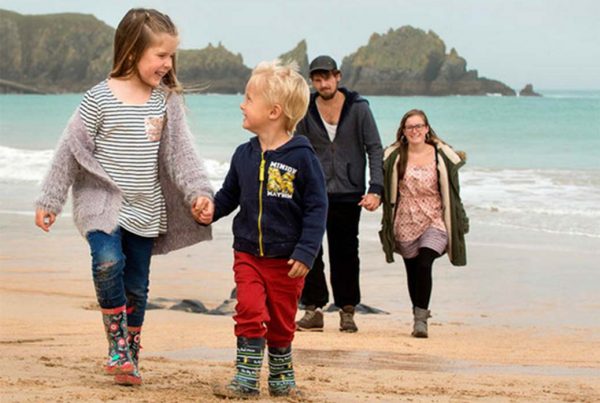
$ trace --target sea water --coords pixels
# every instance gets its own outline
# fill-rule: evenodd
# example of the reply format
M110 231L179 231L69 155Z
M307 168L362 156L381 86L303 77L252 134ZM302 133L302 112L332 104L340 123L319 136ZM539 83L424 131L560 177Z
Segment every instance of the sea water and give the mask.
M595 238L600 238L600 91L542 91L544 97L403 97L367 96L376 120L384 146L394 142L400 119L407 110L416 108L424 110L437 134L456 149L467 152L467 163L461 171L461 194L471 220L497 226ZM32 214L32 198L51 160L54 148L68 120L81 100L82 94L60 95L0 95L0 214ZM186 95L189 124L199 153L205 162L214 186L218 188L227 172L230 158L237 145L251 138L252 134L241 128L240 95L209 95ZM31 192L20 191L30 188Z

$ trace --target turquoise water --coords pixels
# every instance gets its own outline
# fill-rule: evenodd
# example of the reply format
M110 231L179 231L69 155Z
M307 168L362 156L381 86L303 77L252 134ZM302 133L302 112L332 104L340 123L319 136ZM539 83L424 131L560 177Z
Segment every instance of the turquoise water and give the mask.
M462 194L471 219L484 221L493 225L532 229L549 232L582 235L600 238L600 91L542 91L545 97L368 97L385 146L392 143L401 117L408 109L417 108L425 110L437 134L456 148L467 152L469 162L461 172ZM0 95L0 182L4 190L28 182L39 183L52 156L52 151L67 121L81 100L81 94L61 95ZM186 95L189 122L199 152L205 160L215 187L219 186L228 168L228 161L236 146L253 136L241 128L240 95ZM0 209L6 207L6 196L0 196Z
M403 113L412 108L423 109L428 115L432 126L440 136L456 148L467 152L470 165L489 168L576 169L600 169L600 91L592 92L549 92L547 96L539 98L513 97L368 97L384 143L391 144ZM82 98L80 94L63 95L0 95L0 145L16 149L40 150L53 148L68 119ZM241 129L240 96L230 95L194 95L186 97L190 123L201 153L222 162L227 161L236 145L251 136Z
M376 97L370 100L379 125L385 143L392 142L401 117L406 110L413 108L425 110L437 134L455 147L467 152L469 165L488 168L583 169L600 169L599 155L600 137L600 91L584 98L466 97L433 98L429 97L404 98Z

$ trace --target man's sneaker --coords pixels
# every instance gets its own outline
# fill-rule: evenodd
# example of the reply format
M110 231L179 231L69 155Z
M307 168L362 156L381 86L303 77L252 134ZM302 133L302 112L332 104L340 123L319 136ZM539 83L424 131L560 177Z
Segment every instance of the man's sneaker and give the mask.
M340 315L340 326L339 330L343 332L353 333L359 331L354 321L354 310L355 312L354 306L350 305L346 305L339 311Z
M298 331L312 331L319 332L323 331L324 323L322 310L320 308L316 308L314 305L306 306L305 314L300 320L296 322L296 326Z

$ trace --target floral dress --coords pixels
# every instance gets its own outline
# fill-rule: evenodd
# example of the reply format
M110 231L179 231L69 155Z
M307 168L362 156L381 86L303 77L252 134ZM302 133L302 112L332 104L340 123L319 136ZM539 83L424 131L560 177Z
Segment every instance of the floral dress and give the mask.
M427 248L432 249L442 255L448 243L448 236L442 216L443 212L443 207L438 185L436 160L426 165L420 166L408 164L403 179L399 181L398 189L399 193L398 204L394 221L394 232L396 248L404 258L413 258L417 256L420 248Z

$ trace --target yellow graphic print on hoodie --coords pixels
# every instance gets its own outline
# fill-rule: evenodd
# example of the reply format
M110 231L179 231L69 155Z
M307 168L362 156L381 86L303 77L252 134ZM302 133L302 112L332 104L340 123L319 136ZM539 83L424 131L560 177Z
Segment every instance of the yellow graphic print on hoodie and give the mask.
M297 170L284 164L272 161L270 164L268 171L267 191L267 195L272 197L293 198L294 188L293 180L294 181ZM281 171L285 171L282 175Z

